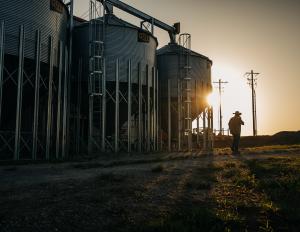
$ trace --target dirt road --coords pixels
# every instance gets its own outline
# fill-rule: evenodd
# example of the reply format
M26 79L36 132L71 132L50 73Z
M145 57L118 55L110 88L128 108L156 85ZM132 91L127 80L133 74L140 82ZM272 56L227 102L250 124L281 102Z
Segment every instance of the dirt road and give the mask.
M293 146L279 146L245 149L240 156L229 155L229 151L225 149L216 150L214 155L204 155L199 152L181 153L168 153L137 155L113 155L89 161L52 164L38 164L11 166L0 166L0 231L140 231L246 231L297 231L300 217L300 145Z

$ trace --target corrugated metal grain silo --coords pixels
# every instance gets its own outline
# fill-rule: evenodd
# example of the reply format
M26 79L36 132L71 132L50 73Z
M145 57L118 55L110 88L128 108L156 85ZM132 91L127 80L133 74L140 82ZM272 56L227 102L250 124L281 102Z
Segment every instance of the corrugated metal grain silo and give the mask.
M168 130L168 80L170 80L171 119L171 128L172 134L175 138L178 130L178 121L182 121L182 128L184 131L184 123L186 116L182 111L180 117L178 113L178 102L181 95L182 107L183 109L185 106L184 90L183 86L178 86L178 83L183 83L185 78L183 74L186 64L185 57L188 53L188 61L189 65L188 70L188 76L190 80L191 89L189 91L191 103L191 111L190 113L191 121L195 119L207 107L206 96L211 90L211 71L212 61L207 57L193 51L187 51L187 49L175 43L171 43L157 50L157 63L160 91L160 96L161 104L160 102L161 125L162 129L166 134Z
M116 113L114 95L115 97L116 63L118 59L119 65L118 79L120 83L119 88L122 95L119 107L119 125L121 130L120 135L121 139L126 132L122 131L128 122L127 105L122 103L127 96L128 91L128 62L131 61L131 71L132 95L133 99L132 106L132 125L137 124L138 110L138 106L137 102L139 89L138 85L140 77L142 85L142 93L143 97L142 108L143 117L142 121L143 127L143 136L146 136L146 126L145 122L147 116L146 107L147 86L152 87L153 81L152 77L156 71L156 49L158 44L157 40L151 33L118 18L113 14L106 14L104 25L105 29L104 36L105 77L107 94L106 115L106 135L113 144L113 137L115 133L115 123L114 118ZM89 33L91 22L85 22L75 27L73 36L74 42L74 64L78 63L81 58L83 66L83 83L85 82L82 93L82 101L85 102L83 111L88 119L88 92L87 88L89 76L89 62L90 58L89 49ZM136 125L132 133L133 145L138 139L137 134L133 135L136 129ZM99 27L99 31L102 31L102 23ZM142 34L143 38L138 37Z
M0 144L1 150L0 159L44 159L47 150L49 160L49 150L53 148L54 142L50 142L55 133L56 109L58 100L59 74L64 73L65 48L68 38L68 26L69 14L67 6L60 0L0 0L0 33L2 38L1 51L3 54L2 64L0 64L0 72L2 72L1 95L0 132L6 143ZM60 55L60 44L62 45L61 51Z
M41 59L44 62L48 62L49 55L48 52L49 35L53 37L53 44L55 53L58 53L59 41L66 42L67 37L68 15L68 10L61 0L21 0L23 1L15 0L0 0L0 21L4 21L5 25L5 53L11 55L18 56L19 30L20 25L24 25L25 41L24 39L25 46L24 55L26 58L33 59L35 58L35 52L36 30L40 29L41 35L41 44L42 48ZM53 65L58 66L56 58Z

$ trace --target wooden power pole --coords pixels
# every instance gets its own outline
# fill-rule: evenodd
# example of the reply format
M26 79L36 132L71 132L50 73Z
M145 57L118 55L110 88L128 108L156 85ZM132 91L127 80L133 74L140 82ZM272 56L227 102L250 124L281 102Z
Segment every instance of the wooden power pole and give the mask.
M253 128L253 136L257 136L257 122L256 105L256 95L255 88L257 85L257 79L256 77L261 73L255 73L252 69L251 72L246 73L249 86L250 84L252 95L252 110Z
M222 89L225 88L221 86L224 84L225 84L229 83L226 81L222 81L220 78L219 81L215 82L212 83L218 84L219 96L219 131L220 135L223 135L223 131L222 120L223 116L222 115Z

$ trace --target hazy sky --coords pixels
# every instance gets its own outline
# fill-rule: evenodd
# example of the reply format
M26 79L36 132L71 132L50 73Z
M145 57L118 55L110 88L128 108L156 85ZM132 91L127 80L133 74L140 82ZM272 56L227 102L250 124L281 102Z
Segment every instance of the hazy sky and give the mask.
M235 110L242 111L245 125L242 131L244 135L252 133L251 92L244 74L252 69L262 74L258 75L257 100L258 134L272 134L282 130L300 130L300 0L174 0L122 0L127 3L167 23L171 24L181 21L181 31L192 34L192 49L208 57L213 60L212 78L216 82L219 78L229 82L225 87L223 95L223 123L227 130L227 122ZM88 9L88 0L75 0L75 11L78 16L83 15ZM166 32L156 29L155 34L158 38L160 47L168 43L169 39ZM135 18L116 10L116 15L124 19L135 23L138 22ZM218 124L217 98L213 96L216 120L214 125Z

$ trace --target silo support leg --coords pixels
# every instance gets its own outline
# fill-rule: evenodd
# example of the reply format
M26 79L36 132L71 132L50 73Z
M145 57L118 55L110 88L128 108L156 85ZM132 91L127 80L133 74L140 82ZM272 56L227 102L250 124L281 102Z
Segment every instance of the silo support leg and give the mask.
M59 60L59 67L58 86L58 93L57 112L57 116L56 135L56 159L59 159L60 145L60 135L61 117L61 104L62 86L62 74L63 56L63 45L62 41L60 41Z
M158 150L158 146L160 138L160 132L159 134L160 130L160 126L159 109L159 103L158 101L159 97L159 93L158 76L158 71L157 68L155 73L156 87L156 133L155 131L156 135L156 150ZM161 151L161 146L162 142L160 145L160 149Z
M168 79L168 151L171 152L171 81L172 80Z
M202 114L203 120L203 148L202 148L204 152L206 151L207 147L207 141L206 137L207 133L206 122L206 109L203 110L203 116Z
M146 68L146 72L147 90L147 152L149 152L151 148L150 149L151 133L151 111L150 100L151 96L150 87L150 78L149 71L149 67L147 64Z
M213 141L214 143L213 138L213 108L214 107L210 106L209 111L210 113L209 114L210 118L209 116L210 123L209 136L209 152L213 152Z
M3 92L2 94L3 88L3 80L4 62L4 54L5 46L4 48L5 40L5 25L3 20L0 25L1 26L0 31L0 129L1 127L2 106L2 100Z
M207 152L210 153L211 148L210 139L211 135L210 137L211 131L211 114L210 105L207 109L207 124L208 122L207 127Z
M62 141L62 158L64 159L66 155L66 143L67 137L66 139L67 133L67 109L68 91L68 51L66 46L65 49L65 63L64 84L63 103L63 122Z
M50 158L51 137L52 119L52 109L53 85L53 39L54 38L50 37L50 42L49 47L50 45L49 68L49 74L48 93L48 104L47 123L46 142L46 160L49 160Z
M138 93L138 151L141 152L142 150L142 80L141 69L141 65L139 62L138 67L138 82L139 86Z
M156 110L157 110L156 105L156 84L155 71L155 67L153 67L152 70L152 82L153 98L153 149L155 152L157 148L156 137L156 129L157 125Z
M128 65L128 103L128 117L127 115L128 122L127 135L128 139L127 150L129 154L131 151L131 118L132 96L131 80L132 76L131 69L131 60L129 60Z
M199 105L198 92L198 82L199 81L195 80L195 106L197 118L196 119L197 128L196 135L196 146L198 149L199 145L199 114L200 112L199 107L200 103Z
M79 70L78 71L77 88L77 110L76 135L76 154L79 154L80 152L80 143L81 137L80 139L81 123L81 90L82 72L82 56L79 60L78 65Z
M178 151L181 151L181 136L182 126L181 122L182 124L181 113L182 108L181 101L182 103L181 98L181 83L179 79L177 81L177 96L178 100L177 105L178 103L177 107L178 123Z
M103 68L102 85L102 124L101 145L101 151L104 153L106 150L106 69L105 58L103 61Z
M19 160L20 158L20 150L21 130L21 126L22 106L22 102L23 82L23 75L24 55L24 36L25 38L24 31L24 25L20 26L19 37L19 50L18 73L18 77L17 98L16 118L15 137L15 143L14 156L14 160Z
M115 79L116 84L115 97L115 139L114 150L116 154L119 150L119 61L117 58L116 65L116 75Z
M41 42L40 37L41 39L41 34L39 30L37 31L36 42L36 53L35 62L36 60L35 69L35 90L34 109L34 113L33 132L33 142L32 155L32 159L35 160L37 159L37 142L38 138L39 112L39 98L40 78L40 64L41 46Z
M197 120L196 118L197 126L197 135L196 133L197 139L197 149L199 146L199 141L200 143L199 134L200 126L199 128L200 123L199 120L200 122L199 118L200 120L199 115L197 115Z

